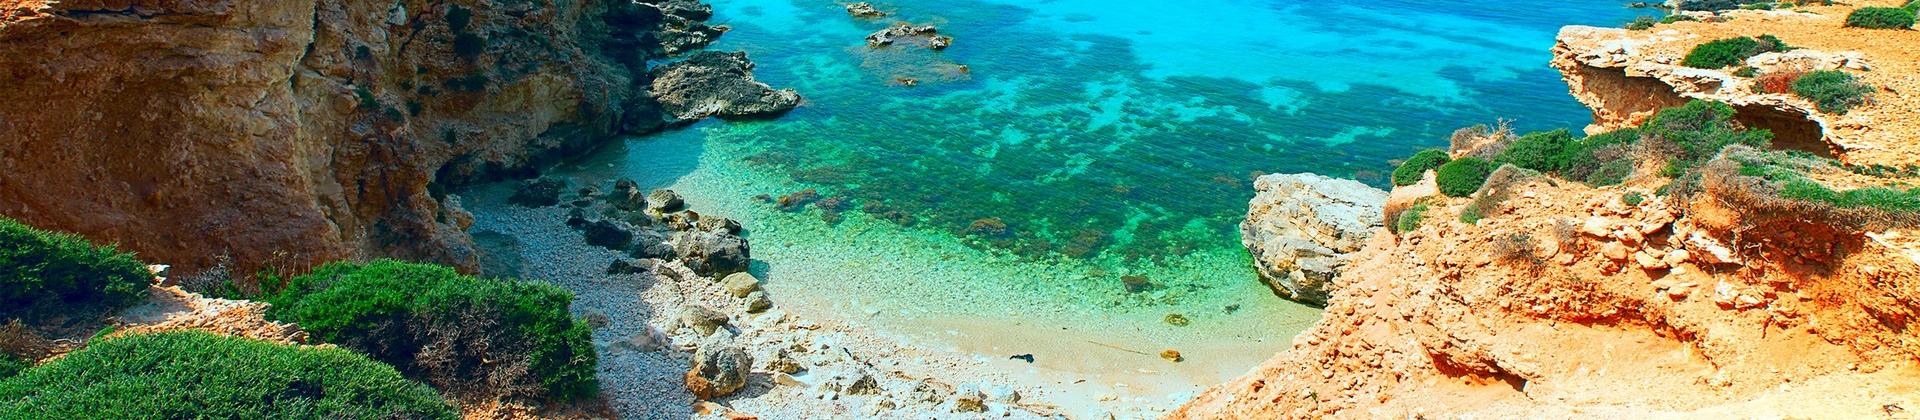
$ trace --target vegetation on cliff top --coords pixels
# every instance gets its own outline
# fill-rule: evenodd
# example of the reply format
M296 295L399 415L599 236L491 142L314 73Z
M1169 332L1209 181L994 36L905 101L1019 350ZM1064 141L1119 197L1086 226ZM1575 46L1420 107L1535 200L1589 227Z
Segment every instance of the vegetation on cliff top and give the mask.
M1747 59L1764 53L1789 51L1794 48L1772 35L1762 35L1757 38L1751 37L1742 37L1722 39L1708 42L1697 46L1689 52L1682 62L1683 66L1705 69L1719 69L1741 64Z
M268 299L273 305L269 318L299 324L319 340L359 351L395 366L410 377L421 379L454 396L481 398L539 398L568 401L597 395L596 357L585 322L577 322L568 312L574 296L553 285L478 278L462 275L446 267L383 260L365 264L334 263L290 280L283 289Z
M0 322L15 318L25 318L31 321L44 315L73 315L83 312L99 310L109 311L131 305L142 298L153 277L146 267L131 254L117 251L112 247L96 247L80 236L39 230L10 219L0 218Z
M101 341L0 382L0 418L360 418L457 419L453 408L430 388L403 378L392 368L345 350L326 348L302 348L194 331L135 335Z
M1846 114L1856 107L1866 104L1870 99L1874 88L1861 82L1851 74L1840 71L1827 70L1808 73L1795 79L1789 87L1796 95L1813 102L1821 111L1834 114Z
M1416 153L1395 169L1391 176L1392 183L1396 186L1405 186L1417 183L1423 178L1426 171L1437 168L1451 160L1445 151L1437 149L1427 149Z
M1910 29L1916 24L1916 9L1920 9L1920 2L1910 3L1906 8L1878 7L1863 7L1852 12L1848 17L1846 23L1847 27L1875 29Z

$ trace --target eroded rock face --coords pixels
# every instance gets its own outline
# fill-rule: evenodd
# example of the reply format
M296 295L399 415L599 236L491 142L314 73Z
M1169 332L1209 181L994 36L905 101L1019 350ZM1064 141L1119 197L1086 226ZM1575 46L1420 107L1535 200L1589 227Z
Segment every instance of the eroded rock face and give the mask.
M1388 193L1351 180L1335 179L1312 174L1274 174L1259 178L1254 185L1258 193L1251 203L1247 220L1241 224L1243 244L1248 248L1263 279L1281 295L1297 301L1324 305L1334 286L1333 280L1348 263L1349 255L1358 251L1381 225L1379 216Z
M644 61L705 44L701 40L666 42L665 32L698 30L704 7L686 0L582 2L292 0L263 2L139 0L106 4L92 1L29 4L0 20L0 72L8 80L0 104L0 213L43 228L78 232L99 242L114 242L189 273L211 266L214 258L227 253L244 273L268 263L302 267L345 257L386 256L476 267L466 213L442 199L443 187L505 175L525 174L545 160L578 151L624 130L656 130L663 124L659 105L647 97Z
M661 66L653 70L651 92L665 108L669 116L680 121L689 122L707 117L744 118L776 116L798 107L802 98L792 89L777 90L753 79L752 71L753 65L744 53L701 52L681 61Z

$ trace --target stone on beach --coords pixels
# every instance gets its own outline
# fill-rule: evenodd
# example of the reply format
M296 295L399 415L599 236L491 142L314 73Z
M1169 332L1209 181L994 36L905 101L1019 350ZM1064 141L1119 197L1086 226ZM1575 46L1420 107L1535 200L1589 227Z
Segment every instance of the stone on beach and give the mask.
M747 384L749 371L752 365L752 358L727 334L716 334L703 339L694 354L692 366L685 376L686 386L698 399L711 399L725 396L736 392Z

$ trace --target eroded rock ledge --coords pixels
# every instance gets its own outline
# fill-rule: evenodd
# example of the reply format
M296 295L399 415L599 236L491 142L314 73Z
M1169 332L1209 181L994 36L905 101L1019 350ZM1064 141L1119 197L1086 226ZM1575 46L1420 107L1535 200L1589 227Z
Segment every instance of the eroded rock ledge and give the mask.
M9 81L0 101L0 213L48 229L71 231L137 251L148 259L172 261L187 274L206 268L225 253L246 273L265 266L299 269L339 258L386 256L473 268L477 260L466 231L469 217L443 192L463 183L530 174L535 168L617 134L660 130L669 118L650 94L645 62L702 46L721 30L701 23L712 11L690 0L512 2L491 0L423 1L135 1L12 2L0 18L0 71Z
M1247 219L1241 226L1243 243L1253 255L1255 264L1263 280L1281 296L1305 303L1323 305L1336 286L1332 280L1349 264L1350 254L1358 251L1381 225L1382 204L1386 201L1387 193L1352 180L1335 179L1313 174L1274 174L1261 177L1255 182L1256 196L1251 202Z

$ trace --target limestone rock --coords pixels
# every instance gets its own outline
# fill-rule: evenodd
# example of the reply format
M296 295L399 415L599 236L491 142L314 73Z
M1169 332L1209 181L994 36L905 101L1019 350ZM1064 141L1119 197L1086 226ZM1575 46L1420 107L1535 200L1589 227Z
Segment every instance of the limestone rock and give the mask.
M728 323L728 316L718 311L702 306L690 305L684 307L679 317L680 325L684 327L693 329L701 335L710 335Z
M888 16L885 12L879 10L870 3L866 2L856 2L845 5L845 9L849 15L860 18L878 18Z
M1379 226L1378 220L1388 193L1354 181L1336 179L1310 174L1276 174L1262 177L1255 182L1257 194L1250 204L1247 220L1241 224L1242 241L1252 254L1261 277L1280 295L1302 302L1324 304L1334 286L1330 283L1347 263L1349 255L1359 250Z
M680 211L685 208L684 200L681 196L672 190L662 189L658 189L653 191L647 195L647 210L657 213L668 213Z
M664 19L652 10L689 1L550 2L539 8L497 2L291 1L30 1L18 11L0 5L0 68L8 86L0 95L0 145L6 182L0 182L0 213L38 227L73 232L174 265L183 276L200 273L230 255L233 271L251 273L266 265L307 266L356 257L393 257L478 269L479 257L468 235L469 216L433 186L454 186L519 174L622 134L658 131L661 112L641 82L662 33L699 23L682 15ZM480 50L456 55L458 33L488 35ZM444 22L455 9L470 17L457 32ZM385 25L389 21L412 21L423 26Z
M753 359L727 334L716 334L702 340L694 354L692 367L685 375L686 386L698 399L713 399L731 394L746 386Z
M772 307L773 303L765 291L756 290L747 295L744 299L743 306L746 312L751 313L759 313Z
M728 275L721 282L722 288L726 290L729 295L738 298L743 298L760 289L760 281L754 276L748 273L741 272Z
M746 240L738 236L702 231L689 231L675 234L673 241L673 250L683 264L703 276L722 276L746 271L750 260L750 248Z
M685 60L657 67L652 71L653 79L650 91L664 107L668 116L681 123L689 123L710 116L724 118L751 118L777 116L798 107L801 101L800 95L792 89L776 90L766 84L754 80L752 73L753 65L744 53L724 53L707 51L695 54Z

